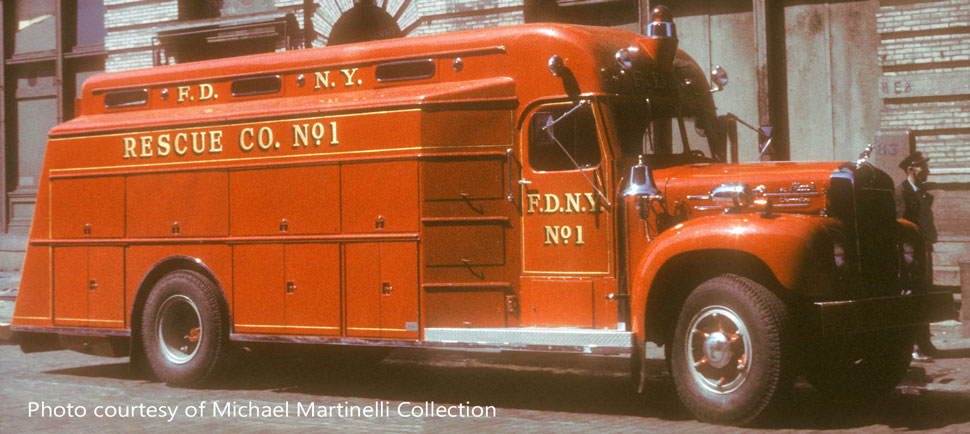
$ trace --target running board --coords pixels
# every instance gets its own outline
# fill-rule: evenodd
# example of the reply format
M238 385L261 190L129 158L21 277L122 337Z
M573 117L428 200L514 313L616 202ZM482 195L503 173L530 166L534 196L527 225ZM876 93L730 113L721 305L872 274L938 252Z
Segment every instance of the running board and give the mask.
M629 353L633 346L633 332L600 329L519 327L520 328L424 328L424 342L443 344L453 344L457 346L476 346L539 351L593 353L601 354Z
M576 328L531 328L424 328L424 340L407 340L395 339L278 335L230 334L230 340L240 342L250 342L391 347L404 348L425 348L459 350L507 350L607 355L630 354L633 346L633 332Z

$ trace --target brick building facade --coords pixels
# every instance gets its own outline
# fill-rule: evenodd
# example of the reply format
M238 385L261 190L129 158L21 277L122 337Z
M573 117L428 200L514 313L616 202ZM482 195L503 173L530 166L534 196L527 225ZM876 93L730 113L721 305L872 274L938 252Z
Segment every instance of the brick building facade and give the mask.
M931 158L930 192L934 195L934 218L940 236L934 254L937 284L959 285L958 260L970 260L970 0L942 0L937 1L882 1L876 18L880 44L877 54L882 74L879 80L883 107L880 113L881 128L885 130L909 130L912 135L912 148Z
M615 26L642 33L650 6L666 3L674 12L682 47L697 58L702 67L727 66L732 84L714 97L721 112L732 112L751 123L774 126L776 148L767 152L774 159L814 160L851 159L882 130L911 131L912 141L903 152L918 150L931 157L931 186L940 241L935 250L936 282L945 285L958 285L956 261L970 259L970 0L729 0L714 2L705 0L39 0L1 0L4 56L0 88L4 176L0 177L0 270L19 268L26 240L48 128L73 116L73 102L85 77L101 71L118 71L218 57L324 46L331 42L371 36L412 36L538 21L554 21ZM742 160L758 159L757 136L742 129L739 134ZM358 35L360 23L378 27Z

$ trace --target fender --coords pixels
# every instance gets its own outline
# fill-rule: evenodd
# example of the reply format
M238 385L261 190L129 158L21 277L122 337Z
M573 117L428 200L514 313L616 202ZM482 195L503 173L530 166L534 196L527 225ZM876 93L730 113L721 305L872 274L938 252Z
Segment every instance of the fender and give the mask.
M679 255L690 252L710 251L741 252L762 262L782 287L798 292L815 292L819 290L812 288L817 281L821 255L832 254L832 240L826 228L842 226L836 219L790 214L778 214L767 216L752 214L727 214L697 218L678 224L659 235L641 252L630 252L635 263L631 270L631 318L633 330L641 341L647 337L645 327L648 295L661 269L672 259Z

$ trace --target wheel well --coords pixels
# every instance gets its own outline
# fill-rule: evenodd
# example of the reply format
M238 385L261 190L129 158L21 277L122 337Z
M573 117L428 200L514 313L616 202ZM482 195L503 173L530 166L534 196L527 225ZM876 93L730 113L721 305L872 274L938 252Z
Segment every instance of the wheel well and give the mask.
M141 351L141 325L144 305L152 288L164 275L177 270L189 270L194 271L210 279L222 290L222 286L212 271L202 262L195 258L184 256L172 256L164 259L155 264L143 278L138 287L133 303L131 313L131 355L133 363L140 363L144 356ZM220 302L225 312L229 313L228 304L224 292L220 291Z
M684 302L691 291L704 281L725 273L731 273L751 279L777 293L781 285L768 267L758 258L750 253L728 250L699 250L680 254L670 259L663 265L651 284L647 300L644 321L647 340L662 345L670 341L675 325Z

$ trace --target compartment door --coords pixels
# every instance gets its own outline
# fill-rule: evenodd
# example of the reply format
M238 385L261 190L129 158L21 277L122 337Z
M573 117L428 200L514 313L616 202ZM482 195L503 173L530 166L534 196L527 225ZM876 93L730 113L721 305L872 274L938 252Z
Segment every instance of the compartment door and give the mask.
M294 244L285 246L285 283L286 287L285 306L285 324L287 333L313 335L339 335L341 307L340 298L340 249L338 244Z
M88 322L88 294L89 290L88 273L88 247L55 247L54 252L53 270L54 274L54 324L60 326L86 326Z
M233 317L236 332L257 334L266 333L284 333L284 299L285 291L284 282L283 245L275 245L240 245L233 247Z
M51 181L51 229L53 238L111 238L124 236L125 224L125 186L123 177L60 179Z
M348 243L345 248L346 269L345 273L346 291L346 310L347 336L372 337L381 336L381 276L380 245L376 243Z
M88 313L89 325L98 327L121 328L125 326L124 302L125 298L124 283L124 252L123 247L88 247L88 283L89 287L88 300Z
M341 208L343 231L352 233L371 232L418 232L418 167L416 161L397 161L392 162L348 164L341 166Z
M612 213L595 189L610 197L608 160L602 151L595 118L588 104L563 117L574 105L560 104L541 108L530 116L523 143L522 195L523 199L522 236L523 273L534 275L607 275L612 273ZM551 129L558 140L579 165L578 170L559 145L543 129L550 121L561 118Z
M402 243L381 243L380 248L380 283L381 297L380 318L382 337L405 338L418 338L418 303L417 248L415 243Z

